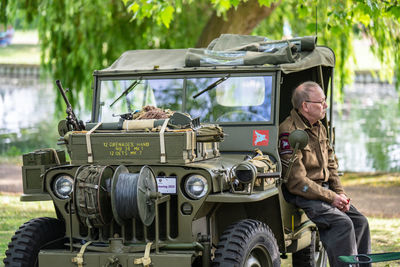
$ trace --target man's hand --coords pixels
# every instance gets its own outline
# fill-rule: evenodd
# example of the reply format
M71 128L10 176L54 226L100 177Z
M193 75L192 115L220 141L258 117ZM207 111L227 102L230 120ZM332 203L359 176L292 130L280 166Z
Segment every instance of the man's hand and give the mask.
M350 207L350 199L348 199L346 195L342 194L336 194L334 200L331 205L337 208L343 212L345 212L349 211Z

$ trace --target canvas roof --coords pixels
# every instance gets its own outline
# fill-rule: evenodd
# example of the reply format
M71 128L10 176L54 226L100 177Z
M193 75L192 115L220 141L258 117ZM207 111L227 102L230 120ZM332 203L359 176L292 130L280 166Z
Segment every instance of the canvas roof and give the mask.
M333 52L330 48L321 46L316 46L316 37L311 37L295 38L295 39L280 41L274 41L266 40L265 37L236 35L223 35L210 43L209 47L201 49L165 49L143 50L132 50L124 52L111 66L102 70L95 71L95 75L104 75L127 74L156 72L195 71L202 69L207 69L236 68L254 68L254 66L263 68L280 69L285 73L296 72L318 66L334 67L335 63L335 56Z

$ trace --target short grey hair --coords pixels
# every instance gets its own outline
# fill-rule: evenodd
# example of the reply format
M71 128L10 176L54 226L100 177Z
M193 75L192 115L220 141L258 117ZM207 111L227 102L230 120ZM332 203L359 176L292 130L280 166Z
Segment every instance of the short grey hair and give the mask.
M308 100L310 94L314 88L320 88L319 84L311 81L308 81L301 84L294 89L291 100L292 104L295 109L299 110L302 105L302 103Z

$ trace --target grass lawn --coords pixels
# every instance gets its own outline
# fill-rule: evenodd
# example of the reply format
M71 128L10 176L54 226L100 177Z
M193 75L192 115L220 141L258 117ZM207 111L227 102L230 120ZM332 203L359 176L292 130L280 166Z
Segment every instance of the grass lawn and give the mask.
M29 31L16 31L13 39L11 45L4 47L0 47L0 64L40 64L40 47L38 43L38 33L34 29Z
M40 217L56 217L53 204L51 201L37 202L19 202L19 196L15 195L7 195L0 193L0 256L0 266L4 266L2 261L5 256L5 252L7 248L8 244L15 232L19 227L19 226L33 218Z
M40 50L39 45L25 44L11 44L10 46L4 47L0 47L0 64L40 64Z
M0 194L0 256L0 266L3 266L2 260L5 256L5 250L7 249L7 245L14 233L23 223L33 218L40 217L55 217L53 205L51 201L41 202L19 202L19 196L16 195ZM391 219L369 218L372 237L372 249L374 253L389 252L400 251L400 218ZM399 262L389 262L387 263L374 264L374 266L382 267L387 266L399 266ZM282 266L291 266L290 259L282 260Z
M396 252L400 252L400 218L387 219L377 218L373 218L369 217L368 220L369 220L371 235L372 251L373 253ZM374 267L398 267L400 264L400 260L395 261L376 263L373 264ZM289 254L289 258L282 261L282 267L291 267L291 259Z
M350 173L345 173L341 178L342 186L353 186L357 185L372 186L387 187L400 186L400 173Z

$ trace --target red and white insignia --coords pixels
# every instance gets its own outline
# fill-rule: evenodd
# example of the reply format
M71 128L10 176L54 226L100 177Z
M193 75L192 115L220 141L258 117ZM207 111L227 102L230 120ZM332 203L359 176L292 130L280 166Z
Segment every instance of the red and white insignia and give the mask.
M288 139L281 139L280 142L280 146L281 150L286 150L290 149L290 145Z
M289 133L283 133L279 135L280 140L280 144L279 145L280 149L280 153L281 155L286 154L291 154L293 152L292 150L288 139Z
M268 146L269 138L269 130L253 130L253 146Z

